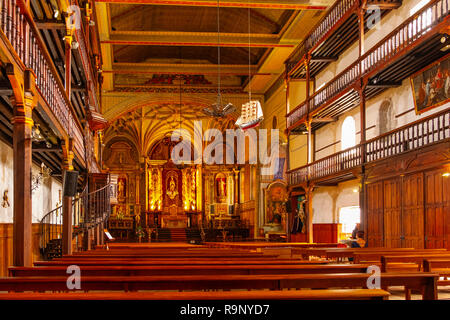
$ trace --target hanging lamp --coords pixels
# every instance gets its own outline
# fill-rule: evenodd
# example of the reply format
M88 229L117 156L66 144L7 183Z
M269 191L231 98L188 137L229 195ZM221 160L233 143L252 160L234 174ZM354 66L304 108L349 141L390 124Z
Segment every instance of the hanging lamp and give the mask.
M221 73L220 50L220 0L217 0L217 25L218 47L217 46L218 54L218 88L217 101L209 107L203 109L203 111L206 115L214 117L224 117L229 114L233 113L237 109L230 103L225 104L227 105L223 105L222 101L221 92Z

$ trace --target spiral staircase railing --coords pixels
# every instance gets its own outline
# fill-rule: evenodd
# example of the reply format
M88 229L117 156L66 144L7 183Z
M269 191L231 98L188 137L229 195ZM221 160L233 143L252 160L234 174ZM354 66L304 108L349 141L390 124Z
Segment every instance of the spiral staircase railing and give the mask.
M87 187L77 196L72 200L72 237L74 238L92 228L96 227L100 224L107 221L110 215L111 209L110 203L111 189L112 184L107 185L92 192L87 192ZM63 221L63 207L59 206L46 214L40 221L40 250L43 258L48 260L62 256L62 243Z

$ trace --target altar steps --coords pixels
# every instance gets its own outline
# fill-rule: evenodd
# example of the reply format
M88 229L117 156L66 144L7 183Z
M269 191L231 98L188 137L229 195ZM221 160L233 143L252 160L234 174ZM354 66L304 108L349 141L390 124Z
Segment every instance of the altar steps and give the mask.
M161 242L168 242L172 241L171 238L171 234L170 229L164 228L160 228L162 229L158 229L158 241Z
M171 230L170 228L171 241L176 242L185 242L187 241L186 232L184 228L172 228Z
M189 228L185 229L187 240L188 243L201 243L202 241L200 230L196 228Z

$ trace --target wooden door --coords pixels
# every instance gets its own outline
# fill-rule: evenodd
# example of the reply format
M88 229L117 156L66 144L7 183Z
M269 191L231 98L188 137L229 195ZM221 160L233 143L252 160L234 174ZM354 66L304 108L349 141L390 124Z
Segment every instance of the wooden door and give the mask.
M398 248L402 247L402 243L401 238L402 234L401 211L401 182L400 178L393 178L395 179L384 180L383 185L384 193L383 191L384 213L384 243L385 247L390 248Z
M402 192L401 196L402 202L402 246L408 248L424 248L424 210L423 177L423 172L410 175L403 177L402 186Z
M450 177L442 177L443 170L435 170L425 173L425 183L426 187L425 194L425 244L426 248L445 248L450 249Z
M366 187L366 194L367 220L364 224L366 225L368 244L369 247L382 247L384 244L383 233L384 229L383 226L384 220L383 216L384 212L383 207L383 183L382 181L374 183L368 184Z

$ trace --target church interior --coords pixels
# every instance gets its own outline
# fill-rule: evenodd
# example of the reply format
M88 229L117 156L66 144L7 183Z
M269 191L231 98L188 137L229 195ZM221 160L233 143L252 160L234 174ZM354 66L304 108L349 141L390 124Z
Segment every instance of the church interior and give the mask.
M450 0L133 0L0 0L0 300L279 300L450 300Z

